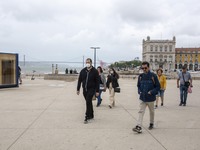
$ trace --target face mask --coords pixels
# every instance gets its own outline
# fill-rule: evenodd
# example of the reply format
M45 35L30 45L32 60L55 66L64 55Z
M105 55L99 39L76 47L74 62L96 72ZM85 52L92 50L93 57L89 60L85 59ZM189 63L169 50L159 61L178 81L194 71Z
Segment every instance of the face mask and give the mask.
M92 66L88 63L86 63L86 67L89 68Z
M115 72L112 71L109 73L113 74Z

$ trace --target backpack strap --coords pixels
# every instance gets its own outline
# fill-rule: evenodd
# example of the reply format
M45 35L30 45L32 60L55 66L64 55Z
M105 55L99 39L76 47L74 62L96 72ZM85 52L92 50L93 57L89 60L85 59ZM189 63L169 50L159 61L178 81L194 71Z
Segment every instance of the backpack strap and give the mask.
M151 76L152 77L150 77L153 82L154 86L155 84L155 74L151 72L150 71ZM139 75L139 80L142 81L142 78L144 73L143 73Z
M155 86L155 83L154 74L152 73L151 72L152 76L151 78Z
M141 74L140 74L138 78L139 78L139 81L143 81L142 80L143 73Z

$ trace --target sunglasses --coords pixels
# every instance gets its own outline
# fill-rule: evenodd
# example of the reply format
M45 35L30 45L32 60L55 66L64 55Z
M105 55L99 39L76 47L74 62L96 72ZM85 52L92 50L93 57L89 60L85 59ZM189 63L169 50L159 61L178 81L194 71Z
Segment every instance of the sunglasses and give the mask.
M147 70L147 67L142 67L144 68L140 68L143 70Z

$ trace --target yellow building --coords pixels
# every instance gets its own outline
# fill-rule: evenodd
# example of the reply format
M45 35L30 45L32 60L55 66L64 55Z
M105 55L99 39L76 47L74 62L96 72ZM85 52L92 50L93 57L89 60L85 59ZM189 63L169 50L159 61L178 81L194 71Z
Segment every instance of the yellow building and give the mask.
M200 48L176 48L175 51L175 68L178 69L182 69L182 66L185 65L187 66L188 70L192 70L194 71L199 70L200 66Z
M18 85L18 70L19 72L18 67L18 54L14 54L2 53L0 51L0 88L13 87L17 87Z

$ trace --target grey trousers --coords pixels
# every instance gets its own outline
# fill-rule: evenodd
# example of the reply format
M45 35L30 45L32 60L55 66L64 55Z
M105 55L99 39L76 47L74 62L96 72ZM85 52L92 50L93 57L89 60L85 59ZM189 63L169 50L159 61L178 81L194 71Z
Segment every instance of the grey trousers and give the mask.
M139 115L137 123L138 126L142 127L143 117L145 113L146 108L148 105L150 116L150 123L153 124L154 124L154 101L152 102L144 102L140 100L140 107L139 105L140 109L138 113Z

